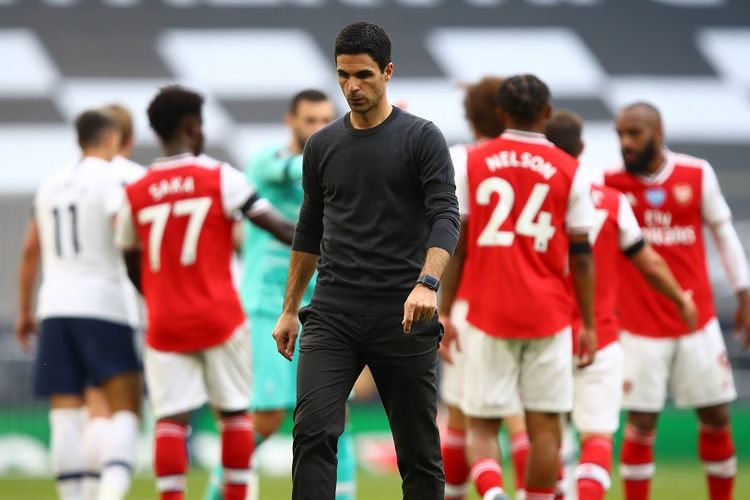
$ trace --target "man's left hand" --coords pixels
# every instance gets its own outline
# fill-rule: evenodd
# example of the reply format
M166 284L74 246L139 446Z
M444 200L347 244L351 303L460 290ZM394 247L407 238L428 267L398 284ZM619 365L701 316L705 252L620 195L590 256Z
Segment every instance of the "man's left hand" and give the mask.
M417 284L408 297L404 305L404 315L402 323L404 333L409 333L414 322L430 319L436 314L437 306L437 293L421 284Z

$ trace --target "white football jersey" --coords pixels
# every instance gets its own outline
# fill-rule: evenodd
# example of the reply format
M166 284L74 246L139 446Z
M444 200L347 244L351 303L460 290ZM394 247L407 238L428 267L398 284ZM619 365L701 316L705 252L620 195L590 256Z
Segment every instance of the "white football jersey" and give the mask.
M114 218L124 196L124 184L135 179L130 166L122 168L99 158L84 157L78 164L61 168L49 176L41 185L34 200L34 214L39 229L42 258L43 280L40 288L37 314L40 318L53 317L81 317L94 318L129 324L130 318L126 304L122 255L114 243ZM120 174L127 169L127 175Z

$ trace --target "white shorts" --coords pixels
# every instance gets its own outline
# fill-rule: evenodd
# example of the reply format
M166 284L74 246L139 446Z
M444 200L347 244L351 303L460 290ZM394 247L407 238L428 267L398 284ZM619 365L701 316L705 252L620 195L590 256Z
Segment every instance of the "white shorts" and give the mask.
M468 311L468 303L464 300L456 300L452 307L450 318L456 330L459 342L462 348L462 352L457 350L455 343L451 345L450 351L453 361L452 363L442 361L441 365L440 394L443 402L448 405L455 407L460 407L462 396L462 391L464 371L464 361L463 344L469 325L466 319Z
M157 419L180 414L197 409L207 402L216 409L227 411L246 410L249 405L251 386L251 357L249 328L247 324L242 324L227 341L215 347L192 353L165 352L146 347L144 355L145 374L150 400Z
M700 408L731 402L737 396L732 373L718 321L714 318L707 323L704 328L685 336L674 338L653 338L622 331L621 340L624 352L624 394L623 407L629 410L647 412L659 412L664 408L668 385L677 407Z
M572 416L574 425L579 432L592 433L612 434L618 429L622 399L623 363L623 350L619 342L613 342L597 352L593 363L589 366L581 369L574 369L574 399Z
M465 415L482 418L498 418L521 414L524 410L540 412L562 413L571 411L573 399L572 344L571 328L567 327L552 336L538 339L502 339L491 336L470 325L463 346L465 361L462 408Z

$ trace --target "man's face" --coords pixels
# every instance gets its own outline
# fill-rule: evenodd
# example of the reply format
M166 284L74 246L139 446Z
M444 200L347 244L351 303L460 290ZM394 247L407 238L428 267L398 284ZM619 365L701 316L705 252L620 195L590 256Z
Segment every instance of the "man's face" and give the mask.
M368 54L341 54L336 57L337 71L339 84L352 112L364 114L378 106L385 95L386 83L391 77L394 65L390 62L382 72L373 58Z
M617 118L616 129L619 139L622 157L627 170L634 173L647 173L661 145L661 137L660 132L656 126L639 114L637 110L629 110L621 113Z
M286 119L287 125L291 129L294 139L298 144L302 150L308 138L314 133L332 121L335 116L335 110L332 102L328 100L318 101L300 100L297 106L294 114L289 114Z

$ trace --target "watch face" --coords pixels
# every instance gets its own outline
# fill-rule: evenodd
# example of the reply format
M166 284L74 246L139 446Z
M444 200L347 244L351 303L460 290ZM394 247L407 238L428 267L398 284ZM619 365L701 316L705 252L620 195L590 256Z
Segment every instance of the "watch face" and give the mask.
M419 281L421 283L433 290L437 290L439 286L439 281L438 279L434 277L429 275L424 275L426 276L421 277Z

